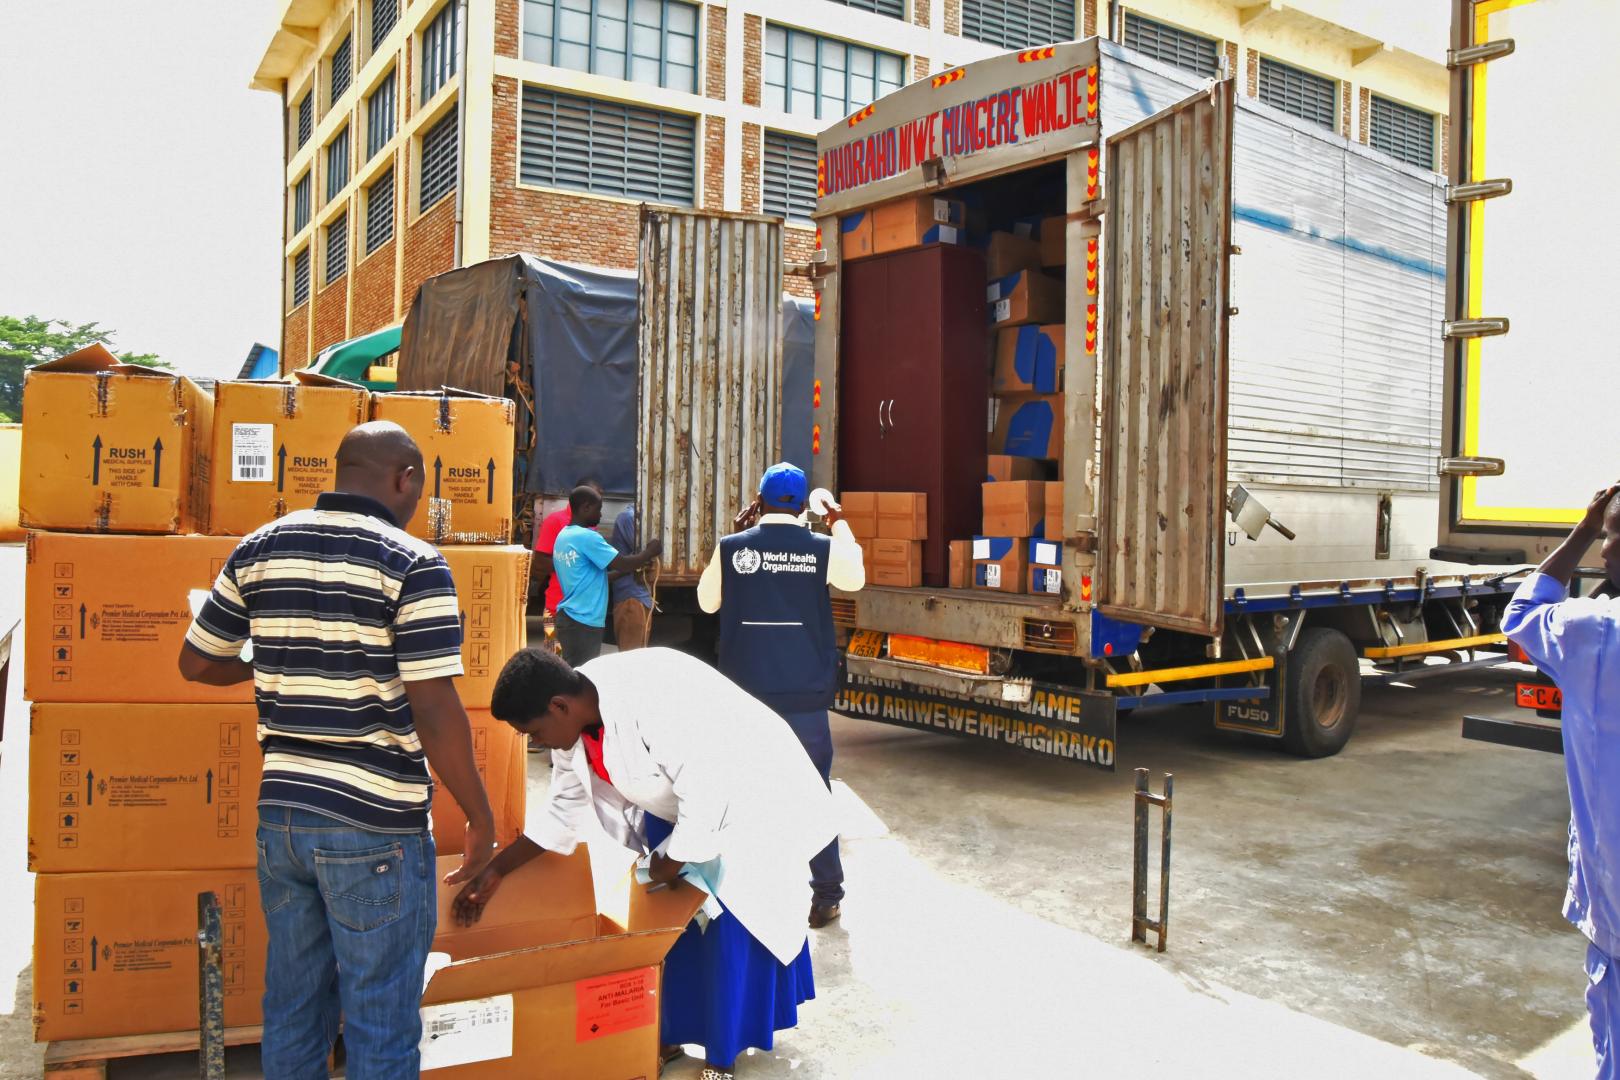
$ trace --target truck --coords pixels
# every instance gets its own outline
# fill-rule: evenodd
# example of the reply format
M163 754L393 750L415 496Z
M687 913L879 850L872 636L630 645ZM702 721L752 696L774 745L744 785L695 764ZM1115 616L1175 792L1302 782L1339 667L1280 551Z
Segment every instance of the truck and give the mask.
M1454 0L1452 7L1450 196L1448 201L1443 436L1437 556L1482 566L1521 568L1539 562L1568 534L1596 490L1617 473L1603 440L1608 427L1606 387L1614 385L1607 354L1592 332L1590 312L1602 310L1620 287L1609 241L1620 227L1604 215L1571 217L1620 152L1608 139L1577 138L1602 111L1587 81L1602 62L1601 49L1620 29L1620 9L1601 0ZM1560 695L1552 680L1531 668L1514 688L1521 721L1469 715L1463 722L1463 736L1561 753ZM1597 583L1605 577L1595 550L1583 559L1581 579Z
M974 520L983 495L992 412L1008 403L986 396L987 328L1020 322L1036 290L1060 290L1061 389L1053 400L1062 509L1043 540L1060 558L1042 594L955 588L934 574L919 587L872 586L833 600L846 663L838 708L848 715L970 737L1111 770L1119 715L1153 703L1207 705L1216 728L1270 740L1301 756L1334 755L1352 737L1364 679L1438 662L1500 661L1500 613L1512 584L1442 548L1438 529L1446 181L1238 95L1230 78L1202 79L1092 38L994 56L911 83L823 131L818 144L813 483L837 491L924 494L930 510L922 566L940 566L938 545L970 541L975 557L993 552ZM999 277L997 233L1036 235L1063 265ZM898 241L876 225L899 220L919 227Z

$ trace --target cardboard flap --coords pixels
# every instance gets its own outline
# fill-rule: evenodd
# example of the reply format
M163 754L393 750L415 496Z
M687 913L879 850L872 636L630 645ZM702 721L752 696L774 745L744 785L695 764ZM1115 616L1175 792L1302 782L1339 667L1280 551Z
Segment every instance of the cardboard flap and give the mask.
M583 844L568 856L546 851L506 877L477 924L470 927L456 926L451 907L462 886L443 886L443 878L459 866L460 856L439 856L437 871L440 884L437 896L439 930L432 947L458 960L595 936L597 912L588 850Z
M507 400L500 397L442 385L438 390L399 390L380 392L376 397L438 398L445 397L449 398L494 401Z
M63 357L33 366L30 370L44 372L89 373L114 370L124 365L101 343L94 343Z
M432 1005L518 991L525 988L569 983L592 976L660 964L682 931L674 928L605 938L593 938L528 948L456 962L435 973L424 992L423 1004Z
M362 391L366 391L366 387L351 381L306 370L295 370L286 379L304 386L319 387L330 387Z

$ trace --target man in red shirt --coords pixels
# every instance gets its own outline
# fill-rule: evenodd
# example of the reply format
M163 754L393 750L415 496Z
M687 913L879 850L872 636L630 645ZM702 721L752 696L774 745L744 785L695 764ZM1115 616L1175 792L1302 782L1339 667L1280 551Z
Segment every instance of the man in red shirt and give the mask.
M559 611L564 596L559 578L553 571L552 557L557 538L561 531L572 523L572 511L566 502L562 508L544 517L536 534L531 565L531 595L543 588L545 597L544 609L553 614ZM585 479L578 486L594 488L600 497L603 491L595 480Z

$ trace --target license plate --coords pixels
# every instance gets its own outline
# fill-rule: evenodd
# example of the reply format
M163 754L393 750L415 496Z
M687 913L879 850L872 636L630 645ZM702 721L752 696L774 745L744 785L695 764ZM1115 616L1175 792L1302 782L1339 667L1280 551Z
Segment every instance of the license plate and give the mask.
M884 643L884 633L868 630L859 630L854 633L847 650L848 655L858 657L875 659L881 657Z
M1562 695L1558 687L1552 685L1520 683L1516 685L1516 705L1521 708L1543 711L1562 711Z

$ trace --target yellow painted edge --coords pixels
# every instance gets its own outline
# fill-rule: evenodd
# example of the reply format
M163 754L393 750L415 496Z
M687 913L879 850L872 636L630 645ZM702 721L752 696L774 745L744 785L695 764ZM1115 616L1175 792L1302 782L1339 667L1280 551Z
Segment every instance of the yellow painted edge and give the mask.
M1152 671L1132 672L1108 675L1106 679L1106 686L1111 688L1141 686L1150 684L1189 680L1197 678L1250 672L1271 669L1276 665L1273 657L1262 657L1254 659L1213 663Z
M1501 633L1495 633L1475 636L1389 647L1368 648L1363 655L1369 659L1387 659L1435 653L1505 643L1505 635Z

